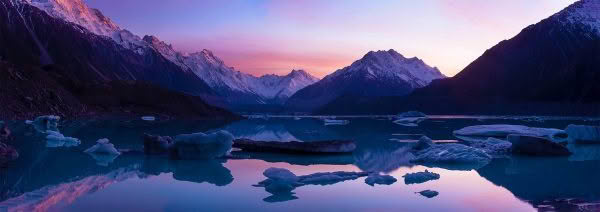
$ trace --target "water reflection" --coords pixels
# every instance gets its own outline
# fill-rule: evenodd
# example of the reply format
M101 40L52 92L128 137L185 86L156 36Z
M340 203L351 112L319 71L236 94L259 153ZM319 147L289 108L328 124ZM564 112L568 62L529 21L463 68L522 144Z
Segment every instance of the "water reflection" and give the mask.
M227 161L223 160L169 160L162 157L149 156L144 158L140 171L149 175L159 175L163 173L172 173L173 179L180 181L184 181L198 183L207 183L219 186L224 186L232 183L234 179L229 169L222 165Z
M568 157L548 158L518 157L513 157L510 159L496 159L486 166L477 170L480 175L495 184L504 187L512 192L516 197L529 202L536 208L540 206L549 204L548 201L554 202L561 199L575 199L585 202L591 202L600 200L600 183L596 183L600 177L600 163L597 161L571 161Z

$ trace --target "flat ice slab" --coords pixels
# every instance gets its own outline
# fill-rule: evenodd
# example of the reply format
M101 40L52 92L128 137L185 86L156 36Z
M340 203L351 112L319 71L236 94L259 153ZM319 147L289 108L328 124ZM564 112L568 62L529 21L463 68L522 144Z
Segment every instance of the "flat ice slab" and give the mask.
M564 130L549 128L539 128L531 127L520 125L509 125L500 124L496 125L478 125L466 127L458 130L454 131L454 134L460 136L472 136L489 137L493 137L506 138L509 134L525 135L549 138L555 142L564 142L568 141L568 134Z

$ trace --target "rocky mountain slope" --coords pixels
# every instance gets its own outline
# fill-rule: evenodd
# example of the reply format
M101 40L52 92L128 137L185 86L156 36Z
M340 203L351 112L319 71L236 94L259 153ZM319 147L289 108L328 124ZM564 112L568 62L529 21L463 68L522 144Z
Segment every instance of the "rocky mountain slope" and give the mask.
M435 81L428 86L417 90L407 97L390 97L366 100L345 113L393 113L409 110L418 110L430 113L447 114L544 114L561 115L600 114L600 42L600 0L583 0L573 4L554 15L524 29L515 37L501 42L488 50L454 77ZM322 108L321 113L336 113L337 109L333 107Z
M344 103L351 103L353 99L358 99L367 97L392 96L403 96L411 93L414 89L424 87L436 79L446 78L437 68L428 65L418 58L407 58L393 50L385 51L369 52L362 58L356 61L349 66L339 70L327 76L320 81L299 91L295 94L287 101L286 106L292 110L297 111L311 111L330 103L337 99L342 98L348 100ZM340 104L335 107L347 107L351 105Z

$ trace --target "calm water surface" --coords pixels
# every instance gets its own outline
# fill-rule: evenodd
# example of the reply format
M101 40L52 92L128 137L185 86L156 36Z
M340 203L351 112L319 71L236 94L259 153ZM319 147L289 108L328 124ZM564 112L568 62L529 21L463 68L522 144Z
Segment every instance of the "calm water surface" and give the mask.
M79 120L61 122L59 129L64 135L81 139L83 144L75 147L48 147L43 135L21 122L9 122L16 139L9 142L20 151L20 158L0 170L0 210L45 211L274 211L528 211L545 210L574 211L587 209L591 211L600 210L596 203L600 200L600 145L569 146L575 154L569 157L547 158L515 157L495 159L485 167L475 169L450 167L426 167L409 163L411 155L402 140L419 137L405 134L424 134L436 140L455 140L451 132L466 126L484 124L516 124L564 129L568 124L600 124L597 120L577 119L554 119L541 122L506 118L483 119L475 117L445 117L439 116L421 123L419 127L406 127L394 124L385 117L349 117L350 124L342 126L325 126L321 120L314 118L295 120L291 118L250 119L233 123L168 121ZM298 140L307 142L328 139L351 139L356 141L358 147L354 154L335 156L300 156L233 152L248 159L196 161L170 161L162 157L126 154L113 158L95 158L81 152L101 138L108 138L119 148L142 149L141 134L146 133L165 135L212 131L223 128L238 137L260 140L286 141ZM261 172L270 167L286 168L298 175L336 171L364 171L387 173L399 180L391 185L377 185L373 187L365 184L364 178L324 186L310 185L296 188L293 195L272 195L263 188L251 186L265 179ZM426 170L441 174L441 179L419 184L405 185L402 175ZM416 193L427 189L439 192L434 198L427 198Z

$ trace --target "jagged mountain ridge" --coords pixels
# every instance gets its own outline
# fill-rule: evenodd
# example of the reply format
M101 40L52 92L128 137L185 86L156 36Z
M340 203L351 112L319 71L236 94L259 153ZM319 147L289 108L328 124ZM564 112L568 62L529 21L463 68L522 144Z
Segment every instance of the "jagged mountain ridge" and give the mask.
M175 64L184 72L189 72L194 74L216 92L214 94L198 93L193 94L202 96L220 106L228 106L236 104L280 104L291 95L290 91L294 92L318 80L311 76L306 77L302 75L291 75L272 77L257 77L237 71L225 65L223 61L215 56L209 50L188 54L184 54L174 50L171 46L153 36L147 36L141 38L125 29L121 28L98 10L90 8L81 0L22 0L26 3L44 11L49 15L88 30L90 33L109 38L124 48L131 50L139 55L152 54L153 51L157 52L167 60ZM291 80L297 83L285 83L290 76L299 76L300 78ZM11 2L19 3L20 0L11 0ZM285 85L290 87L281 87Z
M319 80L315 77L302 70L294 70L288 74L283 76L275 75L271 74L258 77L245 73L236 70L232 67L227 66L224 61L217 57L209 50L205 49L199 52L192 53L187 55L174 50L172 46L160 40L154 36L145 36L144 40L149 43L159 52L165 57L181 67L190 70L205 81L209 86L216 90L219 94L224 95L230 104L280 104L297 91Z
M297 111L310 112L339 98L354 98L384 96L402 96L411 93L415 88L419 88L427 85L436 79L446 78L437 68L427 65L420 59L415 57L411 58L407 58L393 50L384 51L370 52L360 59L354 62L349 66L338 70L322 79L322 80L299 91L295 94L286 102L286 106L292 110Z

